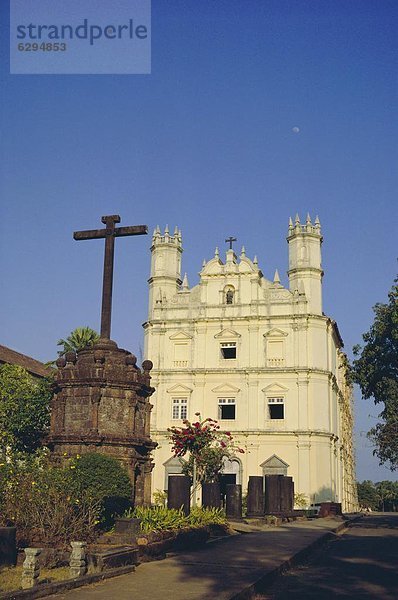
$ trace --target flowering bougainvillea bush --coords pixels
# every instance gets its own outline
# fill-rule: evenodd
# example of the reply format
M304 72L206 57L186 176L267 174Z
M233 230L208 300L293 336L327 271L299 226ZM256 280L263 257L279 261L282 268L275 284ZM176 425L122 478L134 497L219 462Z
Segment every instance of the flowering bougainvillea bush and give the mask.
M188 420L183 420L183 427L173 427L168 429L174 455L183 460L183 472L192 476L195 467L196 473L196 480L199 482L217 482L223 466L223 459L230 458L238 452L243 454L244 450L236 445L230 432L226 431L222 431L218 421L208 418L201 420L200 413L196 413L198 420L192 423ZM188 461L181 458L189 453Z

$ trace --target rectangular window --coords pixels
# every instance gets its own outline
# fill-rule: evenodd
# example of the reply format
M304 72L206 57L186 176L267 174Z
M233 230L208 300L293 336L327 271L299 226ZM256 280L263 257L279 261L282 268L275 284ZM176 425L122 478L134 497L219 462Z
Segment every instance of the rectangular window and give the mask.
M187 398L173 398L172 401L172 419L177 420L182 420L187 418Z
M280 420L284 419L284 398L268 398L268 409L269 419L276 419Z
M218 418L221 420L234 420L236 415L236 411L235 398L219 398L218 403Z
M232 343L225 342L227 343L221 343L221 357L224 359L236 359L237 353L236 343L234 342L230 342Z

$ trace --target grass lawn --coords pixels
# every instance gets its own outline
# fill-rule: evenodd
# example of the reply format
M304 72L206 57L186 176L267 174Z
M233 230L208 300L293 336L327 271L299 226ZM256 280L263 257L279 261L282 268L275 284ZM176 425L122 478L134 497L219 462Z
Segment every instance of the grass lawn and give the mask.
M0 567L0 593L15 591L21 589L22 566L15 567ZM69 567L62 567L60 568L51 569L45 568L41 569L39 580L39 583L55 582L65 580L70 578L69 573Z

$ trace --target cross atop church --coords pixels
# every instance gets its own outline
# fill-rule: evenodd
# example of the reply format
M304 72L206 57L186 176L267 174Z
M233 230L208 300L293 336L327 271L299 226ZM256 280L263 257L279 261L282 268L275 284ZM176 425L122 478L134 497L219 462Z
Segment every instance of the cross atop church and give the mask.
M229 249L233 249L233 242L236 242L237 240L237 238L230 236L229 238L225 239L225 242L230 244Z
M73 236L75 240L79 240L98 239L105 238L104 266L103 279L102 304L101 317L101 338L110 339L111 325L111 317L113 278L114 252L114 242L116 237L139 235L147 234L149 228L145 225L141 225L122 227L115 227L115 223L120 223L121 217L118 215L101 216L101 220L105 225L105 229L99 229L73 232Z

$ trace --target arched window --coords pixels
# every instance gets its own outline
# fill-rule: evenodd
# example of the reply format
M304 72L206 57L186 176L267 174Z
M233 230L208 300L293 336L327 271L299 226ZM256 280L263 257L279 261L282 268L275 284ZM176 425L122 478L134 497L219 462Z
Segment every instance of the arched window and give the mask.
M237 457L233 457L229 458L225 457L223 459L223 467L221 471L221 475L235 475L236 478L234 483L241 484L242 480L242 463Z

